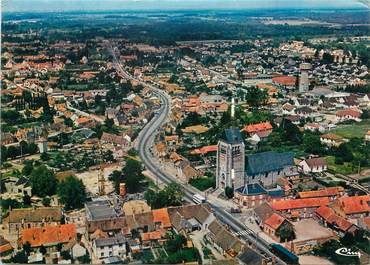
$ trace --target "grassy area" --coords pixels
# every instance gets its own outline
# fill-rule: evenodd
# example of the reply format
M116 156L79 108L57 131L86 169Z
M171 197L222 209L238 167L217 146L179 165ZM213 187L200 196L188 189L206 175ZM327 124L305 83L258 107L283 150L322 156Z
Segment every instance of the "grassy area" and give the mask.
M154 261L154 257L150 249L148 250L143 250L142 254L143 252L143 254L141 258L141 261L144 263L152 263Z
M332 132L346 138L363 138L368 130L370 130L370 121L368 120L363 120L363 121L351 124L346 124L340 125L334 130Z
M353 173L352 164L347 162L346 161L343 165L339 165L335 164L335 157L333 156L328 156L327 155L326 160L328 164L328 168L333 171L340 174L347 175Z

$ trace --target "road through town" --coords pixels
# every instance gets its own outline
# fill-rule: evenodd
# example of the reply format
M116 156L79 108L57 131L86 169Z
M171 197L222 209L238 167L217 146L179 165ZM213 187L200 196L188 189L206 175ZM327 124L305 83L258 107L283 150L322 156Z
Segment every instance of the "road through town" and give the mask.
M113 51L111 49L116 70L121 76L138 82L151 89L153 94L155 94L161 101L161 106L152 119L146 125L139 134L137 141L137 148L139 152L139 155L145 166L157 178L162 182L166 184L177 182L183 189L187 201L192 202L192 198L195 193L197 193L197 190L191 186L180 183L177 179L161 170L161 167L152 154L150 150L153 145L156 133L161 126L166 123L168 115L170 111L171 99L167 93L151 84L147 83L135 78L124 70L122 66L118 61ZM269 251L269 244L259 237L250 229L226 211L213 199L209 199L208 202L217 217L231 229L235 232L245 232L240 235L241 239L246 242L253 242L258 250L275 259L278 264L287 264Z

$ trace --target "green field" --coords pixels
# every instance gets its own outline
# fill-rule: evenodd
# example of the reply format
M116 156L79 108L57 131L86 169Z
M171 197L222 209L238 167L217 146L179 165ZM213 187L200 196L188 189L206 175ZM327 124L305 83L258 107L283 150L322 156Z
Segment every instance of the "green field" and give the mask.
M335 164L335 157L333 156L328 156L327 155L326 160L328 164L328 168L336 172L337 173L341 174L346 175L353 173L353 169L351 163L344 163L343 165L339 165Z
M370 130L370 121L368 120L364 120L362 121L357 123L342 125L338 125L338 127L334 130L332 132L345 138L364 138L364 137L368 130Z

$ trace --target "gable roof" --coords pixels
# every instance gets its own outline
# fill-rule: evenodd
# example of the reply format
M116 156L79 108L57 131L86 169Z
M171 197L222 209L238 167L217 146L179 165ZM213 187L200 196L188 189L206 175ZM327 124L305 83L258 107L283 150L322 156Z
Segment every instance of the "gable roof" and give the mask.
M24 222L42 222L43 220L47 220L53 222L60 222L62 217L62 212L60 207L41 207L36 209L30 208L18 209L14 209L9 212L9 223L19 223L23 221L24 219Z
M253 133L262 131L271 130L272 130L272 126L270 122L266 121L268 122L263 122L255 124L246 125L241 131L244 131L248 133Z
M316 209L315 213L319 216L323 218L326 222L339 228L340 230L345 232L354 225L355 224L353 224L344 218L340 216L336 215L332 209L326 206L322 206L317 209Z
M76 228L76 224L65 224L61 225L54 226L36 227L27 229L23 229L22 234L21 240L23 243L28 242L30 243L32 247L38 247L42 245L46 246L50 245L54 245L60 243L65 243L75 239L77 234Z
M154 223L159 222L162 224L163 228L167 228L171 227L171 223L170 218L168 213L167 208L162 208L160 209L152 210L153 217L153 221Z
M275 230L279 228L286 220L285 218L280 215L276 213L274 213L263 223L269 226Z
M346 214L367 213L370 212L370 195L363 195L361 196L342 197L338 199L341 208L344 212Z
M306 198L323 197L334 196L339 194L344 191L344 188L340 186L338 187L331 187L323 189L318 190L308 191L298 192L299 197L302 198Z
M279 153L272 151L268 151L270 152L265 152L253 154L248 156L247 163L247 173L250 175L255 175L257 174L280 170L287 166L291 166L294 165L293 154L292 152Z
M306 159L304 160L310 168L317 167L321 166L322 167L327 165L327 163L325 159L326 158L320 157L316 157L318 158L312 158Z
M274 202L271 205L274 210L280 211L294 209L308 208L317 207L325 205L328 205L330 201L328 197L325 197L321 198L314 198L298 199L294 199L282 200Z
M260 218L262 222L266 222L264 221L269 218L274 212L273 208L266 202L265 202L254 208L254 210L255 214Z

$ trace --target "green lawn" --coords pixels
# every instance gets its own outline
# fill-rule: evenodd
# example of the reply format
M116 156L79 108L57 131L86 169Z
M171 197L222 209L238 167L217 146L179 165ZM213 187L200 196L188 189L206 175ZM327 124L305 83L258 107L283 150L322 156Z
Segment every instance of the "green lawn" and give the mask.
M328 168L336 172L337 173L341 174L346 175L353 173L353 171L351 163L349 163L345 162L343 165L339 165L335 164L335 157L333 156L328 156L327 155L326 160L328 164Z
M334 130L332 132L346 138L356 138L354 137L360 138L364 138L365 135L368 130L370 130L370 121L368 120L364 120L362 121L357 123L349 124L338 125L338 127Z

